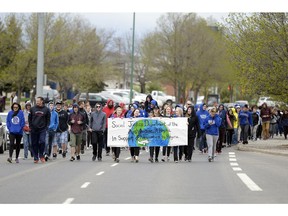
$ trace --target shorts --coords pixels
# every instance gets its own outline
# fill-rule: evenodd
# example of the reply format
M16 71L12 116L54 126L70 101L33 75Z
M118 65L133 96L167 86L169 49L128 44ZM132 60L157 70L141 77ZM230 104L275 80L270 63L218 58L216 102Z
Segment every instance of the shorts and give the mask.
M77 147L75 146L81 145L82 141L82 133L77 134L71 133L70 134L70 138L71 138L70 142L70 146L73 147Z
M57 146L59 144L63 144L68 143L68 131L63 131L65 132L57 132L55 135L53 142L53 146Z

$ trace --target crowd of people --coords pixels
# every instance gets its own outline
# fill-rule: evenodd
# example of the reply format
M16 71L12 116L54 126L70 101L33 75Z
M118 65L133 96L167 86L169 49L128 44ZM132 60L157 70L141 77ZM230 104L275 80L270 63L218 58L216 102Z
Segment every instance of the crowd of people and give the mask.
M37 97L34 107L28 100L22 108L19 103L13 102L7 117L7 125L10 143L8 162L12 163L14 148L16 152L15 162L19 164L20 145L22 137L24 146L24 159L29 158L29 151L36 164L40 161L44 163L60 155L64 158L70 153L70 161L80 160L86 149L92 148L92 161L102 161L102 151L107 156L111 155L115 162L119 163L122 147L114 147L110 148L107 144L108 124L108 118L151 118L155 117L172 118L187 117L188 143L177 146L147 146L146 150L150 152L148 160L152 163L161 161L168 162L172 154L174 162L184 161L191 162L194 150L197 148L201 154L207 154L209 163L215 160L216 154L221 154L223 147L230 147L239 143L246 144L250 141L265 140L272 138L278 134L287 139L288 129L288 109L281 111L278 107L272 108L265 103L260 107L244 105L243 107L237 104L232 107L226 107L222 104L208 108L205 103L195 107L189 99L184 105L173 106L169 103L165 103L159 108L157 101L153 99L151 95L147 95L146 101L142 103L136 102L127 106L123 103L116 107L113 100L108 100L106 104L96 103L95 107L91 107L88 102L80 101L71 105L59 101L46 104L43 97ZM129 147L132 162L138 163L141 147Z

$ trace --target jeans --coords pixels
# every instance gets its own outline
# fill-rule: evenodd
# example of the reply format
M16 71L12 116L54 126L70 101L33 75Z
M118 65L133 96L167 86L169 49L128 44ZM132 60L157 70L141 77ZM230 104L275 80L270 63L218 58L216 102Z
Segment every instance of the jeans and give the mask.
M47 154L50 158L52 150L52 145L56 132L57 131L49 130L47 132L46 139L45 150L45 154Z
M205 130L201 130L200 142L199 149L201 151L203 151L203 149L207 148L207 143Z
M41 130L43 131L39 131L35 132L31 131L31 138L32 146L33 150L34 160L39 160L39 157L42 158L44 157L45 144L46 136L46 130Z
M92 140L93 150L93 154L95 157L96 155L98 159L101 159L102 157L103 139L103 132L101 131L92 131Z
M24 154L24 158L28 158L28 151L32 152L31 153L31 157L34 157L32 156L33 154L33 153L31 141L31 135L29 132L28 134L24 132L23 133L23 140Z
M238 144L238 128L234 128L234 132L232 136L232 144Z

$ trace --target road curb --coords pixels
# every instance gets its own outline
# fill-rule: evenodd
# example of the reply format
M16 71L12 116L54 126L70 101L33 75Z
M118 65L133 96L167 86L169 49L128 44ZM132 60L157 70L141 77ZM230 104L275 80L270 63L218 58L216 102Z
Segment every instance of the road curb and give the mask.
M276 155L286 156L287 158L288 154L288 151L282 152L278 151L280 150L273 151L271 148L270 150L264 149L255 148L242 145L242 144L240 145L238 144L236 149L240 151L244 151L257 152Z

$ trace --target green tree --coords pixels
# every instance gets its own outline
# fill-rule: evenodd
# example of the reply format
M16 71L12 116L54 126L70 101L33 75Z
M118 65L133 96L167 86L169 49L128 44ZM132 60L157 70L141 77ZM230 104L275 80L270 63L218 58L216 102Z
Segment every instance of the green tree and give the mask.
M288 58L288 34L287 13L270 13L236 14L230 14L225 24L225 33L231 57L231 61L237 70L237 74L240 78L239 81L241 85L242 92L249 95L259 95L271 96L276 100L288 102L287 91L287 85L288 73L287 68Z

